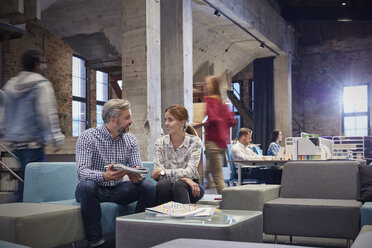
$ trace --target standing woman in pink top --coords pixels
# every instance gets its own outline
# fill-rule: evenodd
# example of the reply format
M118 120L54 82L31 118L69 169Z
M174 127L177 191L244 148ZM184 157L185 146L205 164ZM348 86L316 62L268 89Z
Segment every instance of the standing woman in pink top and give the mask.
M192 126L196 127L205 126L206 128L206 153L207 163L205 171L205 176L209 185L211 184L209 174L211 174L217 189L218 194L221 194L223 189L225 188L225 184L222 171L222 159L229 140L229 128L237 123L234 117L234 115L228 108L221 96L220 85L221 81L219 77L215 76L209 76L205 78L206 97L205 95L204 100L206 104L206 114L208 117L207 121L203 123L196 123Z

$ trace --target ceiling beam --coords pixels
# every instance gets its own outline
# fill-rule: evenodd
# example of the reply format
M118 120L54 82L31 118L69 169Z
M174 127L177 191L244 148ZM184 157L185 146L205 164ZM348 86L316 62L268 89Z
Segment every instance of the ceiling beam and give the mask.
M21 15L24 14L24 1L22 0L0 0L0 18L5 18L17 15Z
M337 40L340 41L342 40L342 34L340 26L340 24L338 21L336 24L336 28Z
M316 23L316 28L318 35L320 43L322 43L324 40L324 36L320 25L318 21Z
M370 7L310 7L291 7L283 9L283 17L287 20L307 20L330 21L335 21L345 19L349 19L352 21L372 21L372 8Z
M15 26L0 21L0 41L11 39L19 38L24 35L26 34L25 27L25 25L21 25Z
M41 18L41 11L40 7L39 0L25 0L24 3L24 11L23 15L18 15L10 17L10 23L15 25L18 24L22 24L28 22L26 21L35 20L40 20Z

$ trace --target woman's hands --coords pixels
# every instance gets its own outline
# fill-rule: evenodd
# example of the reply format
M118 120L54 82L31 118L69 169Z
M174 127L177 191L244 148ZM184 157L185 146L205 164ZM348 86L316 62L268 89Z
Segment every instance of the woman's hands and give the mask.
M159 168L154 170L153 171L151 175L151 176L154 180L158 180L160 176L160 174L162 170L163 169Z
M198 197L200 194L200 190L199 185L190 179L188 178L182 177L184 178L180 178L180 180L182 180L186 182L191 188L192 190L192 194L194 197Z

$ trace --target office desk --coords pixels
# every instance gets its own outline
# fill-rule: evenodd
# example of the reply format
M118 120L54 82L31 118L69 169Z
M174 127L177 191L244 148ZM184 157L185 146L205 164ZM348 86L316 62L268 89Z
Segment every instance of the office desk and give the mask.
M288 160L230 160L227 162L232 162L234 163L237 170L238 178L238 185L241 185L242 179L242 168L250 168L269 167L276 167L283 166L286 162L287 164Z
M292 162L293 161L297 162L299 161L304 162L325 161L323 160L228 160L228 162L232 162L234 163L237 170L238 178L238 185L241 185L242 181L242 168L250 168L269 167L277 167L282 166L288 162ZM330 159L326 161L345 161L345 159ZM366 160L355 160L358 161L361 165L366 164ZM353 160L346 160L349 161L355 161Z

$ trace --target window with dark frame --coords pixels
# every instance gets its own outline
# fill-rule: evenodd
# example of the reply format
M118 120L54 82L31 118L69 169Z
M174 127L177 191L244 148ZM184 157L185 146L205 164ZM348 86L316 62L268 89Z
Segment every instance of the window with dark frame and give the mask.
M369 130L369 104L368 93L369 89L367 84L363 85L351 86L345 86L343 89L343 126L344 136L368 136Z
M117 80L117 82L121 90L122 90L123 86L123 84L122 80Z
M239 81L234 81L236 82L232 82L232 91L237 99L240 101L243 100L242 93L242 88L241 83L243 82ZM237 110L234 105L233 110L234 111L236 115L240 115L239 114L238 110Z
M249 82L249 107L253 112L254 110L254 83L253 79L250 79Z
M104 123L102 117L102 110L104 103L108 100L109 94L109 78L108 74L97 70L96 75L96 114L97 126L102 126Z
M72 136L78 136L86 129L87 113L87 82L85 62L83 58L77 56L73 56L72 59Z
M231 87L234 94L239 101L243 101L244 97L243 92L244 92L242 84L242 81L236 81L232 82L232 87ZM241 126L242 119L240 114L234 105L232 108L232 110L235 114L235 118L237 119L237 132L238 132Z

